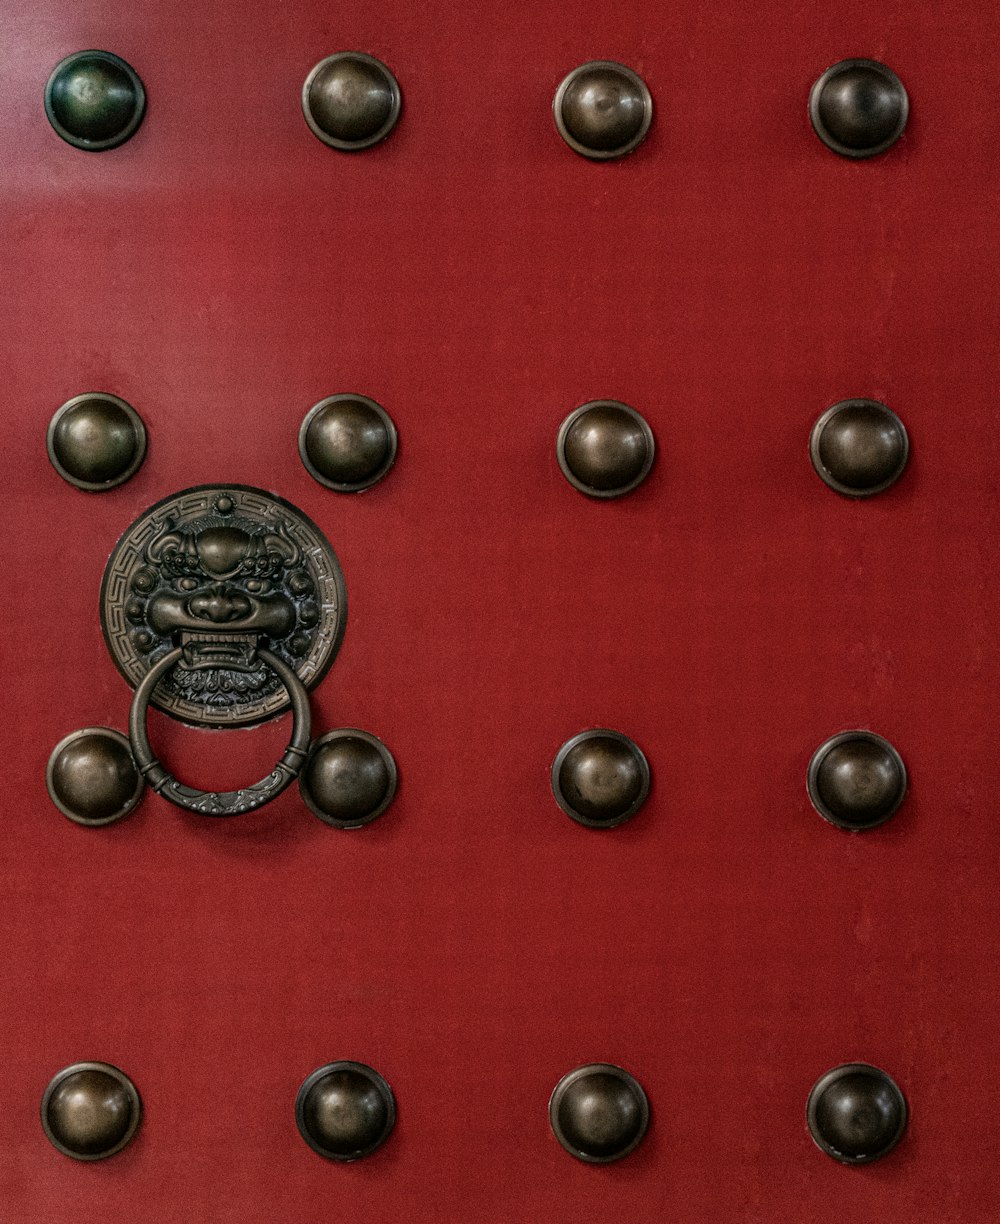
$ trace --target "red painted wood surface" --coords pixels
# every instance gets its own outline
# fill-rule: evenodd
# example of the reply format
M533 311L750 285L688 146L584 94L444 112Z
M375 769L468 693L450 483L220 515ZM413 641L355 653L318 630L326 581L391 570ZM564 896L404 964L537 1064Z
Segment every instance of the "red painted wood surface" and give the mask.
M990 3L666 4L316 3L8 0L4 17L0 219L7 562L2 896L0 1218L21 1224L69 1224L115 1217L152 1223L573 1221L981 1223L996 1218L995 1101L998 900L996 595L998 460L996 8ZM186 485L229 480L271 488L319 522L342 559L351 602L344 648L313 700L317 730L355 724L382 736L400 764L400 794L385 818L350 835L322 826L291 791L260 813L222 823L187 816L152 797L118 826L75 828L48 801L43 776L51 746L78 726L125 724L130 694L104 649L97 613L101 571L118 534L149 504ZM859 1058L887 1068L907 1092L913 1119L902 1145L883 1163L844 1169L813 1147L803 1118L809 1086L829 1066ZM859 725L887 735L908 762L912 791L896 819L866 836L841 834L812 812L803 784L810 753L828 734ZM646 1143L618 1166L586 1167L563 1153L547 1128L547 1096L565 1070L592 1059L624 1064L645 1084L654 1117ZM392 1140L369 1161L337 1167L306 1149L293 1124L294 1093L312 1068L338 1057L370 1062L393 1084L400 1114ZM135 1078L147 1110L137 1141L111 1161L83 1166L58 1155L41 1134L37 1104L52 1073L78 1058L112 1061ZM92 45L122 54L146 82L149 113L133 141L100 156L72 150L46 124L41 93L59 58ZM628 62L648 80L657 110L647 143L620 164L591 164L568 151L552 128L550 97L568 69L597 56ZM806 119L810 84L830 63L857 54L884 60L904 79L913 105L906 135L886 157L852 164L822 147ZM913 446L907 474L888 494L858 504L827 491L809 466L808 430L823 408L849 395L884 399L905 421ZM625 730L649 755L655 786L642 814L614 832L582 830L555 807L547 768L564 739L594 724ZM302 122L300 83L324 54L355 47L382 57L400 78L404 116L386 144L352 157L325 148ZM654 427L659 457L646 485L620 502L592 503L564 482L553 454L558 423L577 404L605 396L632 403ZM137 407L151 433L139 476L107 495L76 492L47 463L44 429L59 404L83 390L113 391ZM341 390L383 402L401 430L397 467L370 493L339 497L307 477L295 442L309 406ZM285 741L286 721L243 733L196 732L154 717L151 732L180 774L214 788L257 777Z

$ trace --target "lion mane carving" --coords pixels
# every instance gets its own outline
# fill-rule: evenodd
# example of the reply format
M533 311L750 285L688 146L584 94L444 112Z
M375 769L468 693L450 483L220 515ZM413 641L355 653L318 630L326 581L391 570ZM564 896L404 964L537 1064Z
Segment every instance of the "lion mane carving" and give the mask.
M258 645L268 648L292 666L307 653L320 615L313 584L301 551L281 522L262 523L239 513L231 497L217 496L210 512L182 524L168 514L145 546L140 567L133 573L124 610L134 648L154 661L178 645L185 652L170 677L170 686L182 699L204 707L230 707L250 697L265 697L280 686L276 676L257 656Z

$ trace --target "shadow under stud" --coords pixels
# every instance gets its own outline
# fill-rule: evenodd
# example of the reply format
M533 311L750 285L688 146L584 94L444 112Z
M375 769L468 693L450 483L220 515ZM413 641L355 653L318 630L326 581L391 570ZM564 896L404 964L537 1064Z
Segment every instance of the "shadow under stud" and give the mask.
M341 151L357 151L371 147L389 135L398 120L401 106L401 92L396 78L383 62L365 53L344 51L330 55L315 65L304 82L302 93L302 110L309 128L323 143Z
M810 120L819 139L833 151L844 157L858 159L873 157L886 151L900 138L906 126L909 110L908 94L898 76L883 63L864 58L842 60L825 71L815 83L810 94L809 109Z
M568 146L581 156L594 160L607 160L621 157L633 151L645 138L652 120L653 105L650 93L644 81L634 70L617 62L599 60L585 63L569 73L559 85L553 101L553 111L556 128Z
M104 151L123 144L136 132L143 118L146 98L143 84L133 68L118 56L103 50L86 50L69 55L55 67L46 85L44 100L46 114L52 127L63 140L77 148L87 151Z

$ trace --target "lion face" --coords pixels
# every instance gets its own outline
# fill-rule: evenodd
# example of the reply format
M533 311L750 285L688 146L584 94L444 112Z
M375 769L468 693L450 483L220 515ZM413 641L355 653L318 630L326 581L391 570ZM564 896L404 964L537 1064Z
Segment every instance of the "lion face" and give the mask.
M144 564L134 573L124 614L134 627L130 636L136 649L153 656L179 646L184 652L170 682L180 697L201 705L230 705L250 695L265 696L280 685L277 679L256 654L261 645L284 658L291 666L308 651L319 616L312 583L299 549L279 525L276 529L233 514L224 501L225 513L217 512L178 528L170 519L145 547Z

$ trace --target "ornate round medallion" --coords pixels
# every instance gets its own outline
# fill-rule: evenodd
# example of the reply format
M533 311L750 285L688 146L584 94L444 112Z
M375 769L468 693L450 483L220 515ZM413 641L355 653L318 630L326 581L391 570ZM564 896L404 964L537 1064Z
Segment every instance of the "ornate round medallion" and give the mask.
M884 1071L865 1063L851 1063L836 1067L821 1077L813 1087L807 1102L807 1121L812 1137L818 1146L831 1157L845 1164L867 1163L883 1157L896 1146L903 1134L907 1123L907 1104L896 1082Z
M607 1163L623 1158L636 1148L648 1130L649 1106L644 1090L631 1074L616 1065L599 1063L579 1067L565 1075L556 1086L549 1103L550 1124L557 1139L567 1152L586 1163Z
M306 78L302 93L302 108L308 126L321 141L338 150L351 151L365 149L384 139L396 124L401 108L401 92L396 78L383 62L365 53L344 51L330 55L315 65Z
M301 1085L296 1102L296 1122L303 1139L317 1153L331 1160L350 1161L370 1155L389 1137L395 1123L395 1101L390 1087L383 1077L370 1066L349 1060L341 1060L317 1069Z
M328 824L345 829L357 828L372 822L387 809L396 793L397 771L393 756L383 742L369 733L351 727L328 732L313 743L299 777L302 798L313 813Z
M808 769L807 786L810 799L817 812L831 823L848 830L857 831L873 828L885 822L897 811L905 796L907 784L906 768L899 754L889 741L870 731L858 730L840 733L825 741L814 753Z
M856 58L842 61L829 68L815 83L811 91L809 109L811 123L818 137L834 152L848 158L868 158L886 151L902 135L908 119L909 103L906 91L898 76L884 64L870 59Z
M126 401L107 393L92 392L75 396L60 407L52 417L47 434L47 449L52 466L68 483L87 491L101 491L114 488L131 478L142 464L146 450L146 430L137 412Z
M47 82L44 99L46 115L57 134L69 144L86 151L102 151L121 145L134 134L142 120L145 107L145 93L141 80L131 66L118 56L102 50L88 50L72 54L58 64Z
M578 734L564 744L554 759L551 772L551 785L556 801L565 813L584 826L595 828L611 828L631 818L644 803L650 789L650 770L645 756L636 744L624 734L605 729L593 729Z
M655 448L653 434L647 422L634 408L615 400L599 400L587 403L574 410L562 423L557 436L557 457L564 476L578 491L595 498L615 498L632 491L646 478L652 466Z
M308 689L320 680L338 651L346 623L346 589L336 554L316 525L288 502L265 491L236 484L191 488L163 500L133 523L115 546L105 571L101 597L101 615L106 643L117 666L131 686L136 689L152 666L176 648L183 652L177 664L163 676L151 697L152 705L189 724L222 727L254 724L287 710L290 698L278 674L257 655L262 647L290 667Z
M871 496L887 489L898 480L906 466L909 450L908 434L899 417L882 402L866 399L851 399L834 404L819 417L813 428L810 439L810 454L815 471L829 487L844 495L858 498Z
M377 402L363 395L345 393L328 397L314 406L303 420L299 434L299 450L304 466L317 481L339 492L357 492L371 487L387 474L395 459L397 446L397 431L387 412Z
M594 61L583 64L569 73L559 86L553 101L553 110L556 127L563 139L577 153L593 160L605 160L624 156L636 148L646 136L652 119L652 98L643 79L629 67L613 61Z
M48 1085L41 1102L41 1120L46 1136L60 1152L77 1160L92 1161L106 1158L122 1150L132 1139L140 1122L141 1104L138 1092L129 1077L116 1067L100 1062L81 1062L67 1067L56 1074Z
M101 727L88 727L72 733L59 742L50 755L46 773L47 789L52 800L61 812L76 823L91 826L110 824L128 814L139 803L145 785L135 764L128 739L117 730Z

